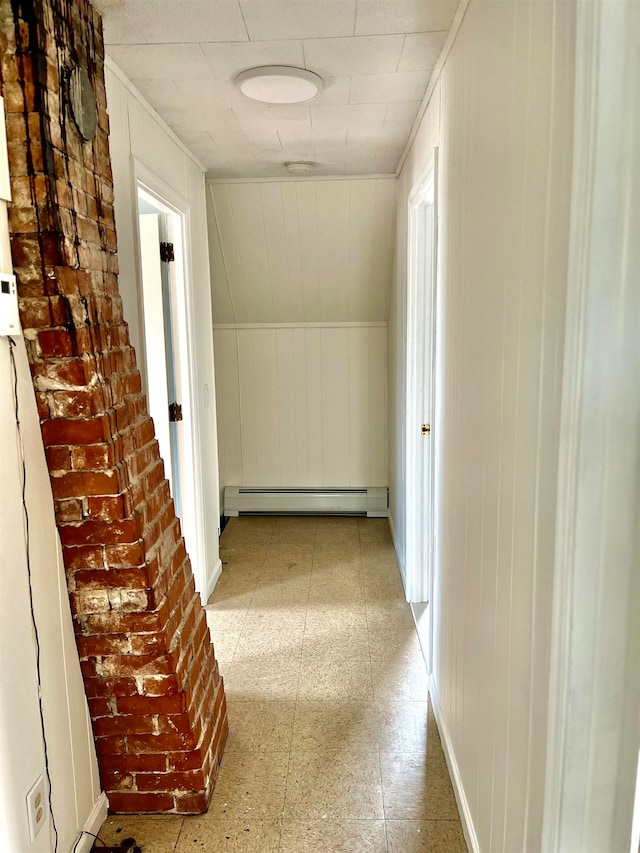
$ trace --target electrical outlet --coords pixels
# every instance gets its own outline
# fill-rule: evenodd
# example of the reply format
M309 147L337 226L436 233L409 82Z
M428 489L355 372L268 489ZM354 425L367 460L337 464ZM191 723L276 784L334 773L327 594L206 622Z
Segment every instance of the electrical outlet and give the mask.
M26 796L27 812L29 824L30 840L33 842L47 819L48 807L45 797L45 785L43 777L40 775Z
M17 336L22 334L19 315L16 280L14 275L2 273L0 276L0 336Z

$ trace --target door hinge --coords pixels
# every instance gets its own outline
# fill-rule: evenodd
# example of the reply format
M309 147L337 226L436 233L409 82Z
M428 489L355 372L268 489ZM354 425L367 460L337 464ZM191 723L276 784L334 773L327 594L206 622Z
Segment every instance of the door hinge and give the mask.
M431 429L430 424L422 424L421 427L421 433L424 437L426 435L430 435L430 433Z
M175 422L183 420L182 405L174 401L169 404L169 422Z
M160 242L160 256L162 262L172 262L175 260L174 247L173 243L165 242Z

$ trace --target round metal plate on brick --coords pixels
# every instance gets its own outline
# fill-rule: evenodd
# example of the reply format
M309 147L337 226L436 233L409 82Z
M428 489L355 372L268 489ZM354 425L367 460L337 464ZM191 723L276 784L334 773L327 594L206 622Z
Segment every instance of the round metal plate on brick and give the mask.
M94 137L97 129L98 115L96 97L88 75L84 68L77 67L71 72L69 80L69 99L74 120L83 138L89 142Z

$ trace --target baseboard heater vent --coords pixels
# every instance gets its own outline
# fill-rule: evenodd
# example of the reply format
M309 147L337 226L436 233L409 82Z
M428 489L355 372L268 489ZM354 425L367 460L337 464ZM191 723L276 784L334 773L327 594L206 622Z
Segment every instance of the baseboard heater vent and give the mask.
M344 488L256 488L227 486L224 491L224 516L235 517L241 515L315 515L351 515L373 517L388 517L388 489L384 487L375 487L356 489Z

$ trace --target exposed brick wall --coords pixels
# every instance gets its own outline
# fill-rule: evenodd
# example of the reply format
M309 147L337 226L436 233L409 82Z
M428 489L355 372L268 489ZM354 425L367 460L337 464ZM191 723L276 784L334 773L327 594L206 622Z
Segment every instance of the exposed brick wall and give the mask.
M227 733L224 691L154 435L118 293L116 245L100 18L86 0L0 0L1 85L6 107L13 200L10 210L13 258L19 285L21 316L28 349L63 550L76 635L97 747L102 783L114 812L202 812L207 806ZM92 142L83 141L68 110L65 87L70 68L86 67L99 103L99 129Z

